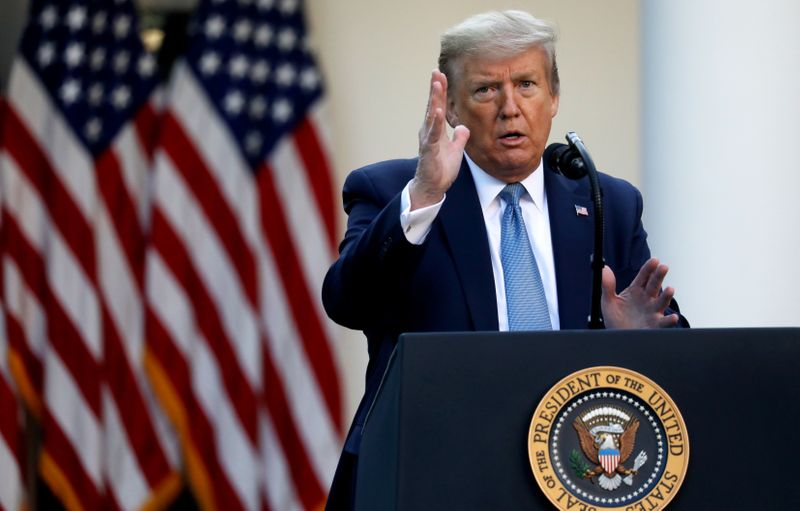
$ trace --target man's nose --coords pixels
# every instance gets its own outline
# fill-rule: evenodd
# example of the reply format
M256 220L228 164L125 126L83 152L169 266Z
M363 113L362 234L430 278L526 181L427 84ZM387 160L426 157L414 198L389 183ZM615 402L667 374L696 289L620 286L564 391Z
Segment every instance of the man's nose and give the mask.
M514 86L508 85L503 87L502 94L500 94L500 99L501 103L500 108L500 114L501 118L511 118L520 115L520 110L514 92Z

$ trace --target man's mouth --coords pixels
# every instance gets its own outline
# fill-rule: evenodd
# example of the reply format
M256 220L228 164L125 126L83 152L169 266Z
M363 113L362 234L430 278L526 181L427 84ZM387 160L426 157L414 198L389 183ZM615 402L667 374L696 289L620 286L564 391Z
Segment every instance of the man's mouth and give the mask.
M509 132L504 134L499 137L500 142L506 145L513 144L522 140L523 140L524 136L521 132Z

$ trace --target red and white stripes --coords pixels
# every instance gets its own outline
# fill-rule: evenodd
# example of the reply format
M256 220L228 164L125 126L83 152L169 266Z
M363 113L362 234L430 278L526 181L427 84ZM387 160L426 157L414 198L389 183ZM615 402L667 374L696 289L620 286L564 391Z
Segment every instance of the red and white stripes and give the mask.
M333 223L332 200L317 200L332 194L327 166L307 169L306 162L318 162L324 154L310 118L292 138L282 141L270 160L254 172L243 159L236 144L189 69L181 65L173 71L172 88L155 161L152 242L147 258L148 365L158 392L180 431L193 487L205 509L317 509L323 502L340 450L341 432L338 374L332 354L330 327L319 304L318 289L332 255ZM312 173L326 172L321 190L313 193Z
M167 499L180 488L174 468L178 456L163 419L160 423L142 371L144 229L141 203L148 200L148 131L155 128L155 114L146 105L105 152L94 158L77 139L23 60L18 59L12 72L2 165L4 302L9 335L11 365L22 394L42 426L42 451L39 470L54 492L69 509L93 509L104 505L131 510L153 499Z
M0 473L0 509L18 509L23 505L22 430L22 403L41 432L37 471L68 510L164 508L181 488L183 469L203 509L314 510L321 508L339 456L343 434L339 370L334 358L334 325L325 317L319 294L326 269L335 256L335 199L319 104L315 104L254 169L244 156L229 126L187 65L176 65L165 98L158 92L129 116L111 143L97 154L74 130L83 121L71 105L89 91L73 89L69 101L47 80L47 41L17 58L11 76L8 105L0 120ZM73 26L83 25L81 5L70 10ZM106 21L92 17L92 31ZM45 15L43 10L41 24L56 23ZM296 8L287 3L281 17Z
M4 476L0 478L0 511L21 509L23 502L24 487L23 472L23 434L22 411L19 405L8 364L7 354L9 349L4 315L0 313L0 473ZM0 97L0 142L2 139L3 121L5 113L5 103ZM0 266L0 298L4 285L3 272ZM0 147L0 158L4 157Z

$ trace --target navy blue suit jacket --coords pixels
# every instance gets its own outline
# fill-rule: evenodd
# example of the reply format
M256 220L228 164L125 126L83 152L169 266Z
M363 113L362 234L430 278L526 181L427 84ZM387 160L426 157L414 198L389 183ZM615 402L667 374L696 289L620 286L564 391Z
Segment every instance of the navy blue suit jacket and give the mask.
M406 332L463 331L490 331L498 329L497 306L487 233L474 182L465 159L424 244L417 246L407 241L400 225L400 192L414 175L417 159L384 161L356 170L347 177L343 192L344 206L348 216L348 227L340 248L340 256L327 273L323 288L323 302L329 317L343 326L364 331L368 341L369 358L365 393L347 439L345 452L357 453L364 420L399 334ZM545 167L545 183L555 264L560 323L562 329L586 329L591 303L591 276L590 259L593 243L593 208L587 179L573 181ZM641 220L642 198L638 190L625 181L601 173L600 182L604 193L605 227L604 257L617 277L618 291L628 286L650 254ZM577 215L576 206L588 208L589 216Z

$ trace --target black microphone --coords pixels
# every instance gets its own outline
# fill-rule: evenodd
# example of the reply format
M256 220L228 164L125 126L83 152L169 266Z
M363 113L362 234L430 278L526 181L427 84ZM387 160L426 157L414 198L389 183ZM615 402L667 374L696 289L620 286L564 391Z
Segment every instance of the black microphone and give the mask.
M570 179L580 179L587 175L588 170L582 158L580 152L574 147L566 144L556 143L552 143L545 149L543 157L544 161L549 165L552 170Z

